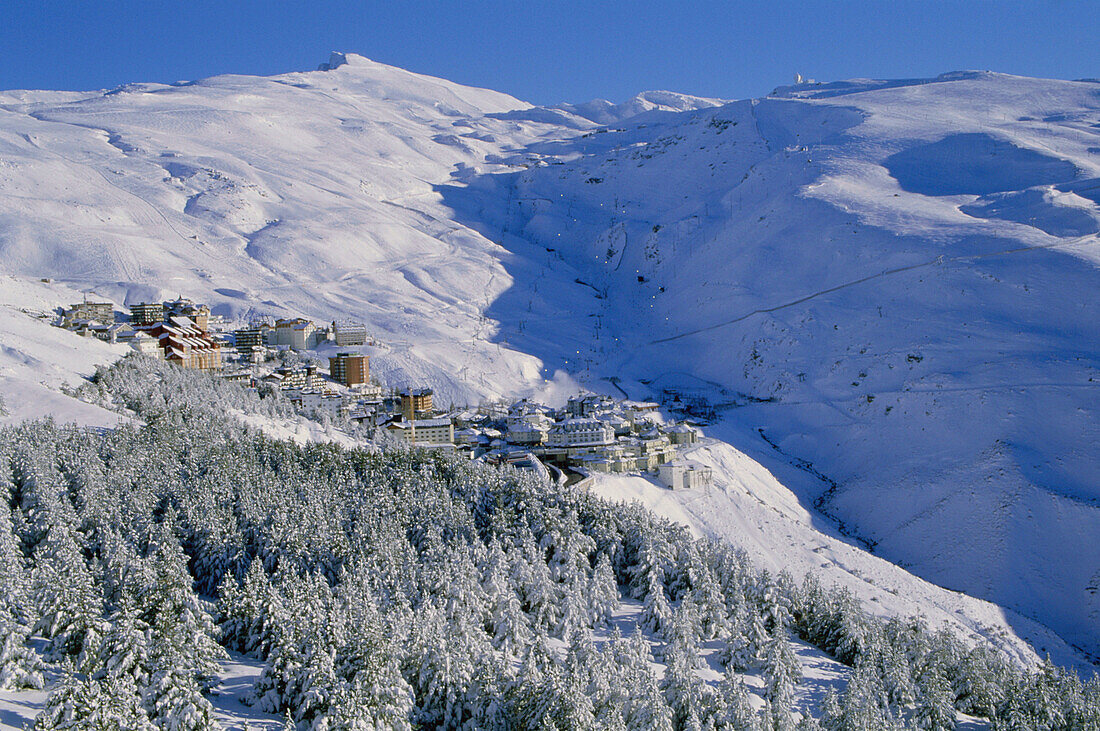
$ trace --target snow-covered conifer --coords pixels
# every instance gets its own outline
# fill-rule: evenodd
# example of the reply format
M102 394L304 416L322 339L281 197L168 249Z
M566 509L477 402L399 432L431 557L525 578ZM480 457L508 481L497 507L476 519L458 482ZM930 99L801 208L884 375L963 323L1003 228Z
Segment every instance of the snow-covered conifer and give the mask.
M45 668L37 653L26 645L27 631L25 627L17 623L4 609L0 609L0 690L7 690L24 688L41 689L44 684L43 672Z
M153 731L158 728L150 720L142 704L139 691L130 678L114 678L102 681L94 681L79 678L73 674L71 664L67 663L65 677L52 689L42 712L35 718L34 731L115 731L122 729L137 731Z
M753 710L749 699L749 695L742 679L731 667L727 666L724 675L717 688L717 705L719 709L716 719L716 728L722 731L756 731L759 727L758 717Z
M36 547L32 575L32 590L39 619L33 629L49 638L48 657L59 659L67 655L78 656L98 648L103 628L101 595L74 539L71 524L59 521L50 527L44 540Z
M774 729L785 731L794 727L793 715L794 691L801 678L801 669L791 648L789 636L783 626L778 626L775 633L766 648L763 666L763 672L765 680L765 698L769 701L771 708L771 724Z
M693 644L680 641L669 645L664 654L666 669L660 687L672 712L674 727L680 729L688 727L691 718L697 726L703 717L714 717L714 704L706 685L696 673L700 660Z
M176 665L163 666L154 673L143 695L144 707L156 727L169 731L220 731L222 726L217 722L212 704L203 694L193 672L186 668Z
M955 728L956 722L955 698L946 679L939 675L925 678L921 685L921 692L917 700L915 718L918 728L933 731L949 731Z
M0 585L6 588L0 596L0 616L4 616L4 612L16 621L23 623L29 623L31 619L30 615L32 611L28 599L28 593L30 582L28 567L17 538L14 533L14 522L6 500L0 500ZM0 489L0 498L4 492Z
M217 660L226 656L225 650L215 641L216 629L210 615L193 590L185 556L176 538L174 516L168 515L157 531L152 562L155 584L149 595L143 598L146 618L152 630L152 666L159 670L184 669L192 674L198 682L204 683L217 673Z
M645 632L662 636L665 630L667 630L672 620L673 612L666 596L664 588L656 571L651 571L648 575L649 584L643 600L643 608L639 620L640 626Z
M109 618L109 628L99 648L92 677L96 679L129 677L139 689L148 686L152 670L152 633L150 628L141 616L138 610L128 598Z
M615 611L619 608L620 602L618 586L610 562L606 556L601 554L592 573L585 595L587 599L590 625L595 628L603 627L607 625Z

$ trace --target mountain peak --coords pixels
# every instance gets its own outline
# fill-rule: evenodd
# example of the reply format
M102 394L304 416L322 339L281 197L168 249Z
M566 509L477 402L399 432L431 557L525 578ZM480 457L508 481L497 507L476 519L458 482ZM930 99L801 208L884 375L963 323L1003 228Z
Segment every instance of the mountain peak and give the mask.
M318 65L318 71L330 71L345 65L356 66L369 64L371 60L359 54L334 51L330 54L329 60Z

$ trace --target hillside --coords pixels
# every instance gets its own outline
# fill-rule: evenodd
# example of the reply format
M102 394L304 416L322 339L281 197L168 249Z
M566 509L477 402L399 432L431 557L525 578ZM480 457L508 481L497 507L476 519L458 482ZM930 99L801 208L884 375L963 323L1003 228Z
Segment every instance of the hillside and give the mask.
M1100 380L1097 288L1100 85L971 73L904 82L858 81L781 89L766 99L726 103L650 92L627 104L537 108L503 95L409 73L350 55L335 55L328 70L265 78L229 76L176 85L136 84L100 93L0 92L0 273L48 278L125 303L181 293L208 301L230 319L258 315L359 316L387 346L371 363L388 382L429 381L445 404L613 378L629 396L695 399L716 411L710 430L775 472L827 535L840 530L917 575L1035 618L1087 652L1100 653L1100 575L1096 385Z
M958 74L923 84L855 84L843 91L787 90L769 98L684 114L648 116L569 143L554 165L480 180L476 192L456 186L450 194L460 212L469 210L519 250L533 242L554 250L590 285L588 343L511 339L512 344L551 362L613 376L630 395L701 397L718 411L717 433L758 457L803 467L785 476L807 504L815 504L882 555L937 583L996 601L1055 626L1075 643L1096 651L1100 553L1091 537L1100 528L1097 408L1100 404L1097 288L1100 90L1096 84L1042 81L987 74ZM490 310L494 317L525 333L532 287L518 286Z

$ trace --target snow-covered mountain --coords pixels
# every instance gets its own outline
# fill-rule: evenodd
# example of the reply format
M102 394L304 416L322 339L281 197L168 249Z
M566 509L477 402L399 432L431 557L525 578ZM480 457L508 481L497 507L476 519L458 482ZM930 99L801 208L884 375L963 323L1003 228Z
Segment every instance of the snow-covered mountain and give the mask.
M135 84L100 93L0 92L0 273L48 278L124 302L186 293L232 319L261 314L361 318L386 344L371 365L388 382L430 382L442 403L548 390L577 380L642 397L703 398L718 411L712 434L731 442L772 470L806 507L817 504L820 530L844 532L916 574L1039 620L1088 652L1100 653L1100 460L1096 453L1100 379L1100 243L1100 85L968 72L902 82L860 81L783 88L765 99L727 103L652 91L625 104L534 107L510 97L403 71L348 54L335 54L323 70L265 78L226 76L178 85Z

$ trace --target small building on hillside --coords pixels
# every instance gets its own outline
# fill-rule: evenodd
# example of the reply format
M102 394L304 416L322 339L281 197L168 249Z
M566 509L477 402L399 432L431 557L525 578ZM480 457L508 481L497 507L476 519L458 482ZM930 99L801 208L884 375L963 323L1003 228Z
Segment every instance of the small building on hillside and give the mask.
M338 415L346 406L345 400L339 395L326 388L319 389L307 388L283 389L284 396L298 408L306 410L314 410L328 413L334 416Z
M698 431L684 423L679 423L667 428L666 432L671 444L678 446L695 444L698 439Z
M573 418L581 418L593 416L598 413L611 410L614 405L614 400L609 397L589 393L568 398L566 406L566 413Z
M335 344L339 347L361 346L365 344L367 339L367 333L365 324L357 322L343 321L345 322L336 322L335 320L332 324L332 331Z
M296 367L281 367L276 369L272 375L276 377L278 385L283 389L305 389L324 390L329 388L325 379L318 373L315 365L310 364Z
M86 321L95 321L102 324L109 325L114 322L114 311L113 304L109 302L90 302L86 300L84 302L74 304L64 311L62 326L66 328L71 328L78 323Z
M274 346L286 346L293 350L305 350L313 347L316 343L315 333L316 327L312 322L303 318L276 320L274 331Z
M257 323L234 331L234 346L242 359L249 359L258 349L262 351L266 343L271 326L265 323Z
M454 445L454 431L453 426L449 419L415 419L390 423L386 428L391 434L412 444L425 445Z
M157 339L165 359L184 368L203 370L220 370L223 364L220 344L188 318L181 316L169 316L168 320L155 325L142 328L145 333Z
M189 319L198 327L205 332L209 329L210 309L207 305L198 303L186 298L180 297L176 300L163 303L165 317L185 317Z
M685 489L696 489L710 485L713 477L711 468L687 460L677 460L661 465L658 470L659 480L667 487L674 490Z
M162 358L164 354L160 346L158 339L143 331L138 331L129 342L130 347L140 354L157 358Z

